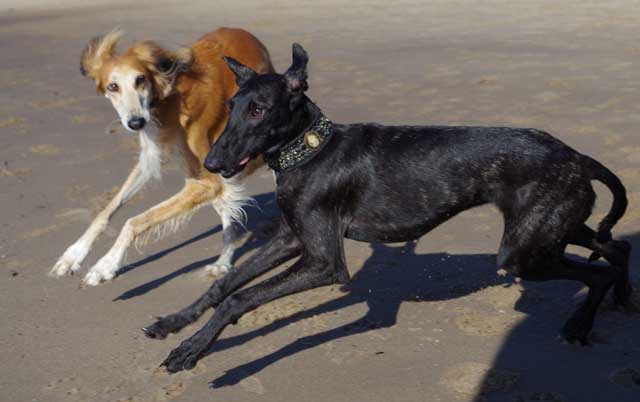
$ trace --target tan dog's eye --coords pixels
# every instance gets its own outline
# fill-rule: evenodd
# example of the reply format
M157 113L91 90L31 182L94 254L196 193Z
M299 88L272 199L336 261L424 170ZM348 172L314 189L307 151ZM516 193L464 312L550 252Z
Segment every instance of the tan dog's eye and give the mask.
M146 80L145 76L143 75L139 75L138 77L137 75L135 82L135 86L138 87L144 84Z
M119 90L119 86L115 83L111 83L107 86L107 90L110 92L117 92Z

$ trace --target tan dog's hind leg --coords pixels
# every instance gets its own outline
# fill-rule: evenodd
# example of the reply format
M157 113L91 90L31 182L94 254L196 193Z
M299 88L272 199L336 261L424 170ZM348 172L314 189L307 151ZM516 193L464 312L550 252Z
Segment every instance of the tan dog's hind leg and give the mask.
M209 131L220 133L224 128L225 120L220 120L216 122L207 120L216 116L204 116L202 120L188 128L187 147L194 155L198 155L197 162L192 165L192 174L196 174L211 183L216 189L212 204L214 208L219 215L223 226L223 244L221 253L215 263L206 266L205 275L215 277L223 275L232 267L232 261L235 249L236 235L235 222L244 223L246 215L242 207L251 202L251 198L245 195L244 188L240 183L241 179L234 178L227 180L216 174L211 174L203 169L203 162L211 147L206 135Z
M163 228L157 226L164 223L173 230L177 229L177 222L186 220L188 214L214 197L216 188L212 187L211 183L193 179L187 179L184 188L177 194L139 215L127 220L112 248L93 266L83 280L84 284L94 286L104 281L113 279L116 273L125 257L126 251L133 241L141 235L147 234L151 231Z
M236 246L235 244L237 236L236 229L236 222L242 223L246 220L246 216L243 207L252 202L251 198L245 195L243 186L234 179L226 180L222 179L223 188L212 202L214 208L220 216L223 228L223 244L221 253L215 263L206 266L205 273L210 276L217 277L226 274L232 267L232 262Z

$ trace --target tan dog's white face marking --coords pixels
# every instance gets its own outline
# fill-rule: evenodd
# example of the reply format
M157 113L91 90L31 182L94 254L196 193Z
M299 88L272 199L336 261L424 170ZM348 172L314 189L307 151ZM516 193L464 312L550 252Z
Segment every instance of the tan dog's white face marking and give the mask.
M182 48L175 51L169 51L150 41L136 43L123 53L118 54L116 50L117 43L122 33L116 29L106 35L94 38L87 45L82 53L80 70L82 74L95 80L97 90L108 98L119 115L122 125L128 130L134 132L141 131L146 125L154 120L151 109L155 101L162 101L171 95L176 77L181 72L189 71L192 60L192 51L188 48Z
M153 99L153 94L152 85L144 71L140 71L127 65L115 65L109 73L105 89L105 95L111 102L118 114L122 124L127 130L135 132L143 128L145 124L151 121L151 106Z

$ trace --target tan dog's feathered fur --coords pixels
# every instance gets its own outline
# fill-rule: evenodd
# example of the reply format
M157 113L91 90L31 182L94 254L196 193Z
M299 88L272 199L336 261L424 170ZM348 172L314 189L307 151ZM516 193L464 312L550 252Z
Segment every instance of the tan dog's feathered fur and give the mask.
M112 248L90 269L83 282L88 285L96 285L114 277L126 256L126 251L132 242L146 239L149 234L159 234L176 229L195 209L210 202L221 216L223 228L223 250L216 263L207 267L207 272L216 275L226 272L230 268L234 250L234 221L244 218L243 205L248 201L240 184L233 180L226 180L203 169L203 162L210 148L225 127L227 119L227 101L237 90L234 76L224 63L222 56L232 56L262 73L273 71L269 55L263 44L251 34L239 29L221 28L203 36L189 48L169 51L150 41L136 43L120 55L115 48L122 32L114 31L90 41L81 56L81 72L95 81L98 92L110 99L125 129L138 133L140 144L140 154L138 162L117 194L96 217L81 238L68 248L53 267L52 274L59 276L77 271L97 238L106 227L112 214L151 179L160 177L162 160L169 154L177 156L185 163L186 184L179 193L139 215L127 220ZM262 162L257 162L248 168L249 174Z

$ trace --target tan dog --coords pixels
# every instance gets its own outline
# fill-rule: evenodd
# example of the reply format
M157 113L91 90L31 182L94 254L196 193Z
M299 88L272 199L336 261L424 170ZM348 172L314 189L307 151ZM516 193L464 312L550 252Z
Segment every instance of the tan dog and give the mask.
M77 271L97 238L104 230L113 214L151 179L160 177L162 160L169 154L177 156L184 162L186 181L184 188L177 194L139 215L127 220L112 248L90 269L83 282L88 285L95 285L115 277L132 242L145 240L151 235L173 231L200 206L211 203L221 218L223 229L223 249L216 263L207 267L208 274L219 275L228 271L232 263L235 236L234 223L244 217L243 205L249 200L239 183L208 172L203 168L203 162L212 144L224 129L228 114L226 102L237 90L235 79L223 60L223 56L233 56L262 74L273 71L268 51L260 41L248 32L239 29L221 28L205 35L189 48L169 51L150 41L137 43L121 54L116 53L116 45L121 33L117 30L89 42L81 57L81 72L95 81L98 91L109 99L119 115L122 125L139 136L140 150L139 160L117 194L95 218L83 235L65 251L52 269L52 275L60 276ZM255 170L259 162L250 167L249 172Z

